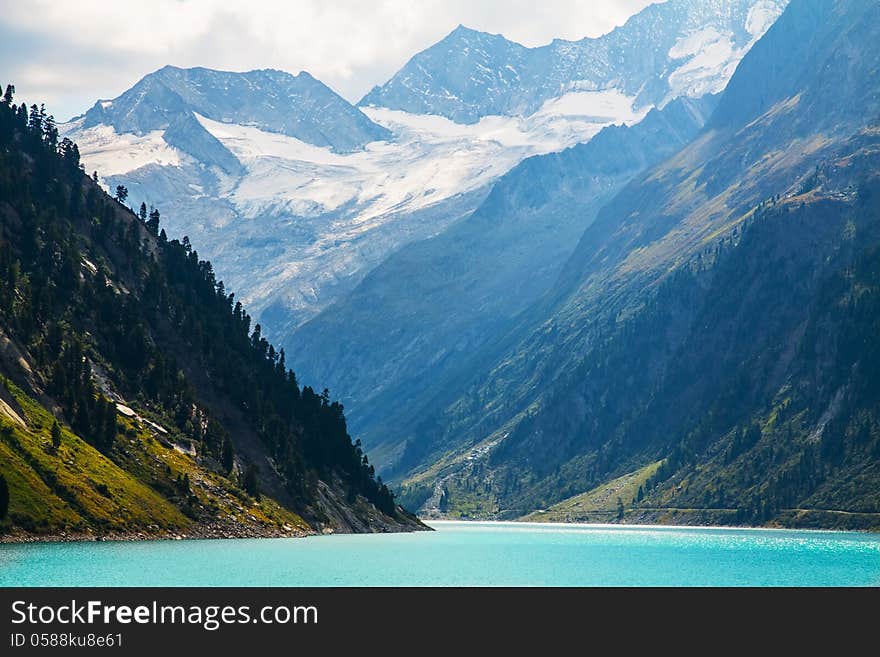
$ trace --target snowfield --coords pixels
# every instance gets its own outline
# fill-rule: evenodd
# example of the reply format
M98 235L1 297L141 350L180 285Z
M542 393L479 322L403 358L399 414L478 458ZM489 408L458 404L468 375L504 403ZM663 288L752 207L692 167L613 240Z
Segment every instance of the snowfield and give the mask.
M352 203L357 208L348 221L350 230L366 230L386 214L419 210L454 196L481 188L530 155L557 151L592 138L602 127L614 123L634 123L646 113L633 111L633 99L614 90L572 93L550 102L529 118L488 116L475 125L461 125L440 116L420 115L381 108L363 108L370 119L392 131L394 137L391 141L373 142L360 152L342 155L281 134L268 133L254 127L225 124L197 115L198 121L245 165L247 171L228 196L245 217L254 217L268 210L306 216L332 212Z
M79 147L88 171L97 170L104 176L112 176L126 173L151 164L162 166L179 166L188 156L169 146L163 139L163 131L153 131L142 137L132 134L118 134L112 126L101 125L81 131L79 129L83 120L79 119L60 126L61 132L74 137Z
M668 53L669 59L683 61L668 77L669 91L661 106L680 96L698 97L707 94L719 93L725 88L742 58L776 20L784 8L772 0L763 0L750 8L746 21L745 28L751 38L744 46L737 48L734 44L734 35L728 31L720 31L713 27L698 30L679 39Z
M363 151L343 155L282 134L267 132L252 126L223 123L195 114L198 121L245 165L246 173L239 179L221 181L221 195L231 200L244 217L255 217L268 210L308 216L332 212L352 203L359 209L351 215L352 224L366 226L386 213L420 209L486 185L526 157L556 151L588 140L609 124L631 124L640 120L650 108L634 111L632 99L616 90L572 92L544 104L539 111L528 117L490 116L473 125L463 125L435 115L415 115L385 108L367 107L363 111L375 122L392 131L393 140L369 143ZM103 125L80 131L78 120L61 126L64 133L75 137L88 168L97 170L103 178L127 174L147 165L180 166L193 158L164 142L162 130L145 135L117 134L112 127ZM195 193L205 193L201 186L190 185Z

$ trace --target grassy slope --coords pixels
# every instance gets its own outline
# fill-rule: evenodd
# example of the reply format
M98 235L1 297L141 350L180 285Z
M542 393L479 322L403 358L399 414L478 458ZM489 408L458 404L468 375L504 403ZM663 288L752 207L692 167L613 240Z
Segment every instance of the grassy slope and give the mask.
M233 483L200 467L193 459L174 448L160 444L147 428L132 420L119 416L120 434L113 456L125 470L65 427L58 450L52 448L50 431L54 416L6 379L0 383L8 390L22 410L27 426L23 428L7 414L0 414L0 472L6 477L10 490L9 516L0 523L0 533L14 525L39 534L151 534L160 535L184 533L210 534L205 525L237 524L242 532L278 531L286 525L291 533L307 529L303 520L265 497L259 502L242 493L237 496L227 491L236 489ZM212 518L192 518L187 515L189 494L183 494L175 484L176 478L185 474L190 478L191 490L214 513Z
M659 468L661 461L657 461L635 471L614 479L591 490L562 501L545 510L540 510L523 517L522 520L536 522L576 522L581 521L606 522L617 518L617 501L619 497L626 508L630 508L637 495L638 490Z

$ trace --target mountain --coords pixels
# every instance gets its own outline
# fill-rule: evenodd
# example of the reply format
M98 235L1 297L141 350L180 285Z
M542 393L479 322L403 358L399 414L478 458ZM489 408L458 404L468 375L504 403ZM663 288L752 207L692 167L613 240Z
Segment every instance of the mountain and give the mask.
M359 444L352 444L341 405L299 383L284 358L262 335L260 328L217 278L210 262L200 259L188 239L168 241L157 211L136 214L105 194L81 169L77 145L59 137L57 127L41 108L14 105L10 86L0 103L0 430L0 482L5 493L0 508L0 531L15 540L31 537L261 536L306 534L321 531L376 531L420 529L422 525L395 503L391 492L375 476Z
M722 89L739 59L785 4L766 0L716 0L710 4L675 2L648 8L601 40L605 64L590 40L573 44L557 42L542 56L499 38L459 28L437 46L436 64L412 94L425 102L397 103L391 95L352 107L304 73L296 77L269 71L234 73L168 67L151 74L117 99L101 101L84 116L62 126L62 133L78 142L87 170L97 170L106 190L125 184L136 207L142 201L164 210L170 235L189 235L220 269L273 339L285 342L296 328L351 292L370 271L402 246L437 235L478 208L497 179L527 157L561 150L588 141L607 125L633 125L651 111L682 95L694 98ZM495 103L467 116L433 107L430 99L449 93L438 67L449 61L474 76L484 65L493 77L522 69L522 53L540 75L521 79L519 88L529 102ZM607 73L590 82L582 75L588 60ZM611 78L636 72L644 91ZM472 98L495 98L495 92L478 85ZM404 88L397 75L389 84L398 91ZM655 40L662 57L650 54ZM558 82L569 75L578 83Z
M282 134L319 147L327 147L336 152L345 153L362 149L367 143L388 138L389 133L305 71L295 76L282 71L264 70L236 73L200 68L184 69L166 66L146 76L116 99L99 101L84 115L81 127L85 129L103 125L112 127L117 133L144 136L155 131L166 131L172 126L186 127L187 135L201 124L193 118L197 115L219 122L255 127L264 132ZM186 143L174 138L165 132L165 141L173 148ZM180 148L200 159L199 153Z
M172 99L195 97L188 105L167 101L164 81L159 92L148 94L161 70L113 101L101 101L86 115L62 126L62 133L78 142L88 170L97 170L106 189L125 184L133 201L161 207L170 218L167 228L175 235L189 234L215 260L261 322L281 337L347 292L389 253L409 241L426 238L471 212L485 196L492 181L529 155L554 151L590 138L605 125L642 118L613 94L596 98L590 117L553 113L528 119L498 118L477 126L463 126L443 119L374 108L365 111L385 131L363 149L343 153L305 141L306 137L270 132L273 113L234 115L202 99L227 96L228 78L252 75L198 71L199 75L174 72L175 87L191 83L195 90L174 92ZM244 106L273 107L278 118L301 112L297 105L292 113L273 96ZM148 117L141 122L118 119L134 113ZM330 124L324 134L333 136L334 120L328 112ZM263 94L262 88L247 86L247 93Z
M550 293L518 317L517 325L471 356L474 368L438 382L386 439L398 443L397 478L407 483L406 499L426 512L514 518L571 499L593 499L602 484L657 467L633 499L625 499L624 519L852 527L877 527L880 441L875 370L878 230L878 65L877 2L795 0L743 60L704 130L677 154L637 176L603 208L583 234Z
M636 107L659 106L678 96L698 97L722 91L744 53L761 37L786 6L786 0L711 0L707 1L673 0L650 6L629 19L624 25L602 36L574 41L555 40L544 47L527 48L497 35L486 34L460 26L440 42L414 56L391 80L368 93L358 104L363 107L378 106L420 114L437 114L461 123L477 123L482 117L494 115L531 115L546 103L566 94L615 90L631 98Z
M594 218L598 209L639 172L677 151L698 134L717 99L708 97L699 100L677 99L661 110L653 110L636 126L607 126L592 141L555 153L528 158L499 179L482 205L472 214L435 237L404 246L366 276L353 292L299 328L286 343L306 380L321 381L345 401L349 418L383 472L392 472L400 446L393 429L427 391L473 365L472 355L514 324L517 317L550 290L584 230Z

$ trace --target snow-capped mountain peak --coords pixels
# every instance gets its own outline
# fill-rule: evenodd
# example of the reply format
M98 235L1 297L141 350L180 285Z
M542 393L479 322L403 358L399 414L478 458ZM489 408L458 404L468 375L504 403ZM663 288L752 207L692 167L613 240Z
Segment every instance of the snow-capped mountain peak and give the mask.
M385 107L423 114L438 114L467 124L489 115L529 115L548 100L570 91L615 89L636 97L638 106L662 105L681 95L696 97L723 89L743 55L783 11L788 0L669 0L663 4L653 4L604 36L577 41L555 40L547 45L530 49L499 36L490 35L459 27L438 43L414 56L391 80L367 94L358 105Z
M529 49L502 36L485 33L459 25L443 39L417 55L385 85L375 88L360 101L359 107L378 106L420 114L438 114L460 123L476 123L482 116L509 114L508 99L504 92L521 84L521 72L527 61ZM446 111L428 111L433 108L445 108Z
M166 66L143 78L130 89L111 101L99 101L85 114L82 129L102 125L112 126L118 133L142 136L157 130L165 130L183 115L196 113L224 123L256 126L265 131L284 134L318 146L326 146L338 152L349 152L362 148L366 143L389 137L387 132L307 72L302 72L295 76L285 72L269 69L238 73L199 68L181 68Z

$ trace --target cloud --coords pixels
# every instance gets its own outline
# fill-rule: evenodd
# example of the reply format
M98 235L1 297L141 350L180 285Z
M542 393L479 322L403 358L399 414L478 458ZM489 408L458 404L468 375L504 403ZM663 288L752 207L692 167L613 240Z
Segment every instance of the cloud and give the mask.
M296 73L305 69L354 102L376 84L381 84L417 52L436 42L460 23L476 29L496 33L529 46L543 45L554 38L576 39L605 33L652 0L545 0L539 4L531 0L379 0L368 4L359 0L264 0L258 3L215 0L150 0L131 2L32 0L26 3L7 3L0 21L0 63L4 82L15 81L20 96L30 102L44 99L55 114L64 118L84 110L97 98L115 97L145 74L166 64L236 70L276 68Z

